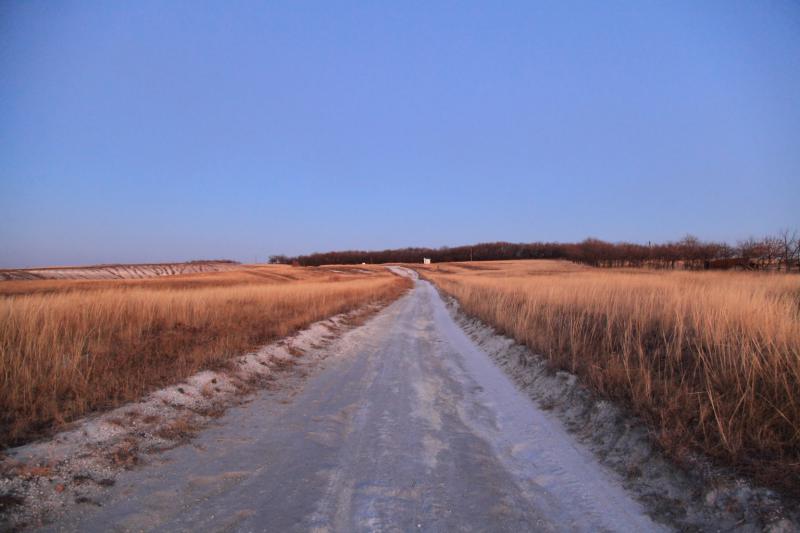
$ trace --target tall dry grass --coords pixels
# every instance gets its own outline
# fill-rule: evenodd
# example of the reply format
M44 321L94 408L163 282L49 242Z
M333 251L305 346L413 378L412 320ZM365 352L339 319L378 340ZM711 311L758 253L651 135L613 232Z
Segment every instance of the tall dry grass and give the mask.
M555 366L578 374L588 385L602 395L625 403L650 424L661 444L679 458L686 450L698 450L756 476L760 481L797 491L800 486L800 276L779 274L658 272L630 270L602 271L543 261L536 270L527 262L508 262L468 268L455 264L424 270L425 275L461 302L466 311L495 326L547 358Z
M19 281L3 296L0 283L0 446L15 444L46 433L59 425L90 411L107 408L141 397L146 392L181 379L202 369L224 365L228 358L288 334L312 322L368 303L395 298L403 291L406 281L384 273L356 276L333 276L324 272L303 273L304 269L264 269L259 270L270 275L262 282L250 272L241 273L238 284L229 273L222 274L222 286L216 276L176 280L149 285L104 282L98 285L85 285L51 283L46 292L41 292L41 283L34 282L29 293L21 293ZM275 275L289 276L281 284Z

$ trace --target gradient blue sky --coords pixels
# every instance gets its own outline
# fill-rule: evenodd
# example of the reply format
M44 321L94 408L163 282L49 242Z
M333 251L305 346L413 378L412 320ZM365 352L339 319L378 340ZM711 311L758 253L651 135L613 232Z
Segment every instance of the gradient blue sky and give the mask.
M455 245L479 241L579 240L587 236L636 241L677 239L690 232L702 238L731 240L800 225L800 2L700 2L152 2L1 2L0 7L0 266L162 261L225 257L250 261L275 253L292 254L333 249Z

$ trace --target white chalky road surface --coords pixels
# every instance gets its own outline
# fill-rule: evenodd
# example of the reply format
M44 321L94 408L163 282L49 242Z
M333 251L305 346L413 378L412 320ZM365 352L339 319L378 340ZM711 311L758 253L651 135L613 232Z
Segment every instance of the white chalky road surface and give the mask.
M126 530L191 531L647 531L659 529L622 487L616 476L598 464L564 429L521 393L455 323L432 285L417 280L413 290L332 346L335 351L291 395L265 391L243 407L231 409L217 424L201 433L192 443L170 451L143 467L123 474L100 507L82 505L51 527L58 530L105 531Z

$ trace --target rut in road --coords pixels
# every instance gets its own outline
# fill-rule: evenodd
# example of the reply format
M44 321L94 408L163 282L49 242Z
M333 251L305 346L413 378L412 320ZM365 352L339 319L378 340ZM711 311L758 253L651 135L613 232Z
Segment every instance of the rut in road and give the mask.
M161 461L121 475L102 507L76 510L52 529L110 530L369 531L647 531L661 529L623 489L618 478L599 464L561 426L524 396L454 322L435 289L427 282L416 279L414 289L363 326L348 333L331 346L332 353L290 399L266 391L245 406L230 410L215 426L201 433L193 444L165 452Z

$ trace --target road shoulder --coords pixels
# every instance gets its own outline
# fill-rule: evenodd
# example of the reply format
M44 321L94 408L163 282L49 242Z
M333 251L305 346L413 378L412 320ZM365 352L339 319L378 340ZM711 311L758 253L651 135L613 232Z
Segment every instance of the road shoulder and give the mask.
M294 334L264 346L258 350L232 359L226 368L202 371L181 382L154 392L140 401L78 420L53 437L8 450L0 455L0 531L43 526L74 507L97 507L108 489L114 485L120 473L152 462L160 453L188 444L197 433L211 424L231 407L247 402L256 391L299 385L303 380L288 377L304 378L316 364L333 352L327 348L345 333L361 325L375 315L384 305L370 305L314 323Z
M679 467L663 457L652 441L643 423L610 402L598 399L569 372L551 370L543 359L513 340L496 332L493 328L461 311L457 301L441 293L453 319L514 383L542 409L565 426L570 433L593 453L600 463L620 475L627 491L643 504L653 519L677 529L712 531L722 530L783 532L800 530L800 518L780 496L770 489L755 487L733 473L715 467L701 457L687 458L687 467Z

